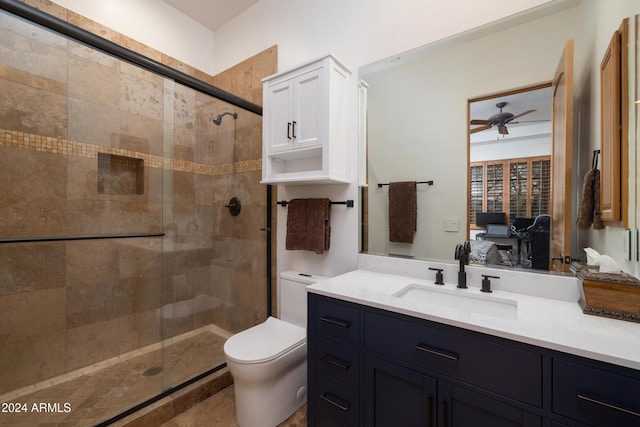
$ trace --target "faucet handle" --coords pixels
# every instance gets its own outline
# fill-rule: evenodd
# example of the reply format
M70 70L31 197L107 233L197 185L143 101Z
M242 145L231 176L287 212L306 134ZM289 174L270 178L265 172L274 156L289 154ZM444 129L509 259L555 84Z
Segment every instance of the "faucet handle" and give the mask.
M443 269L433 268L430 267L429 270L436 271L435 280L434 284L439 285L444 285L443 278Z
M490 279L492 278L497 279L501 278L497 276L485 275L481 275L483 279L482 278L482 283L481 292L492 293Z

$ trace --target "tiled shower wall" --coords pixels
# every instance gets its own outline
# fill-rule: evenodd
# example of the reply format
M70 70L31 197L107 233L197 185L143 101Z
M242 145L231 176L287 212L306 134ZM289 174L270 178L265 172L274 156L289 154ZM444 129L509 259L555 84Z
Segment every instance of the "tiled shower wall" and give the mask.
M128 233L167 233L164 237L0 244L0 395L111 358L210 324L234 333L264 319L266 312L266 286L265 225L266 189L261 183L261 117L1 13L0 22L0 148L0 238L123 234ZM275 48L268 50L214 79L46 1L27 2L80 26L261 105L261 77L275 72ZM232 217L225 207L232 195L241 198L241 215ZM223 111L238 112L238 120L225 116L220 127L210 120Z

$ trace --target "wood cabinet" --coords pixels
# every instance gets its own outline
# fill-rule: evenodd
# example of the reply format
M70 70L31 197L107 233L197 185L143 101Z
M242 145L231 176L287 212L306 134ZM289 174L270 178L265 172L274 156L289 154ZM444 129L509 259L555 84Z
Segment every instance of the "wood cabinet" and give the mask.
M292 70L263 79L264 108L263 113L263 183L288 184L326 183L349 182L348 157L348 140L349 88L350 72L334 56L329 55L299 66Z
M640 373L634 370L446 325L309 293L308 344L308 425L313 426L539 426L581 426L640 425Z
M602 59L600 72L601 82L601 156L602 160L600 193L601 215L602 220L609 225L615 225L627 227L628 221L628 141L628 82L628 56L627 52L628 38L628 19L624 19L618 30L614 34Z

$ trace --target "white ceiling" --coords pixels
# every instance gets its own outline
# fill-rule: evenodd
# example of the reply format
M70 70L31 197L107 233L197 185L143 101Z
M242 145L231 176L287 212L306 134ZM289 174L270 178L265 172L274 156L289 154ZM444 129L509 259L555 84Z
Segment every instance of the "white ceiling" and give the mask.
M532 109L536 111L515 120L506 127L513 129L522 126L521 132L513 132L505 138L520 137L522 132L538 132L539 126L533 126L532 122L543 121L550 123L551 117L551 88L527 92L500 97L472 103L470 107L471 119L487 119L500 111L495 104L503 101L508 103L502 110L516 115ZM214 31L260 0L163 0L168 4L210 29ZM495 128L471 134L471 143L481 142L487 139L489 135L498 134Z
M239 14L260 0L162 0L213 31L231 20Z

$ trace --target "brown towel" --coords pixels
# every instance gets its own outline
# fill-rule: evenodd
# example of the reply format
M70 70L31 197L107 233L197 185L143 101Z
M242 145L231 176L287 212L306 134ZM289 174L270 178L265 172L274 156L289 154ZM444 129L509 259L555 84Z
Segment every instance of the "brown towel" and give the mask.
M604 224L601 219L600 212L600 171L597 169L591 169L584 176L580 202L576 222L576 227L581 230L588 230L593 223L594 229L600 229L604 228Z
M292 199L288 205L286 247L287 250L308 250L320 254L329 249L330 243L330 217L331 201L328 199Z
M413 239L417 226L417 212L416 181L410 182L391 182L389 185L389 240L392 242L409 243L413 243Z
M601 214L600 210L601 206L600 201L600 171L597 169L595 169L593 185L594 210L593 223L593 228L597 230L604 229L605 225L601 218Z

